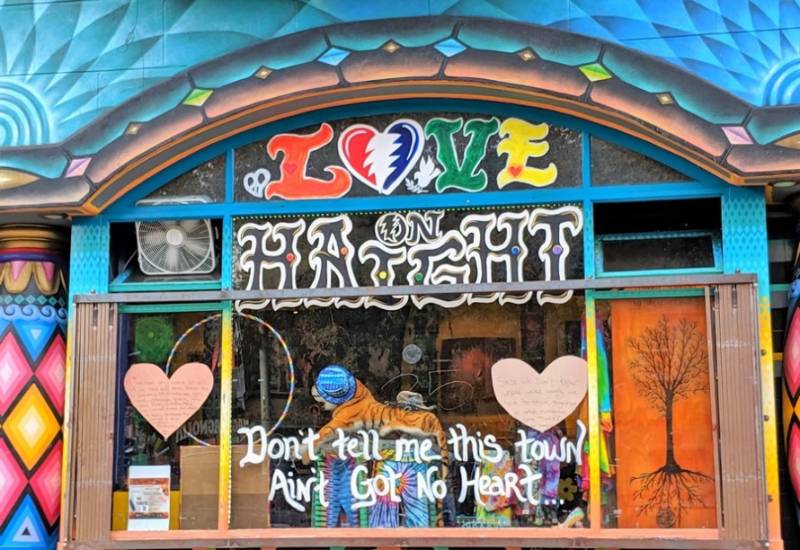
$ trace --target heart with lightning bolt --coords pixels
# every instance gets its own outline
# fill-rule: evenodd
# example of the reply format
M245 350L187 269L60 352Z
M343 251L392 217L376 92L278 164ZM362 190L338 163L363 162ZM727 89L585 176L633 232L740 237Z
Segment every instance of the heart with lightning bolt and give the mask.
M418 162L424 146L424 136L422 128L416 121L408 119L400 119L395 121L382 132L370 125L360 124L350 126L339 136L338 147L340 157L348 170L359 180L382 194L388 195L399 185Z

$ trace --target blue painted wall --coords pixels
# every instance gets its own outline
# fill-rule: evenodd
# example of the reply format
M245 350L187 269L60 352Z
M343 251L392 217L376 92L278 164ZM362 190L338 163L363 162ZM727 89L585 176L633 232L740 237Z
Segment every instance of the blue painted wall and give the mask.
M381 18L437 15L441 14L481 16L539 24L609 40L667 60L756 105L800 104L800 0L403 0L371 0L367 3L349 0L197 0L146 0L44 1L0 0L0 147L58 142L124 101L188 67L254 43L306 29L343 22Z

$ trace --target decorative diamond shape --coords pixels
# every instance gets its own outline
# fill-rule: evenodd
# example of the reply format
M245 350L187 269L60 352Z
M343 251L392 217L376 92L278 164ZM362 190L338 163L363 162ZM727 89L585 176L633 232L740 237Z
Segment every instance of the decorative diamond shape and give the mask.
M59 414L63 414L65 383L65 344L61 333L56 335L38 366L35 374L37 378Z
M214 91L210 89L196 88L189 92L189 93L183 101L182 103L185 105L200 107L210 98Z
M655 94L657 99L661 105L671 105L675 104L675 100L671 93L667 92L663 92Z
M602 81L613 78L613 77L603 65L598 62L587 64L578 67L585 77L592 82Z
M60 430L59 424L38 387L33 383L8 416L3 427L9 441L28 469L32 469L42 456Z
M787 467L794 490L796 491L800 490L800 429L796 423L792 423L787 434L786 450L788 459L787 462Z
M259 79L266 79L272 72L272 70L264 66L261 66L254 74L253 76Z
M138 134L138 133L142 127L142 124L137 122L131 122L126 129L125 132L126 135L134 135Z
M434 45L435 49L448 58L456 55L464 51L466 48L463 44L454 38L449 38Z
M382 49L388 53L392 54L399 50L401 46L392 40L388 40L381 48Z
M753 143L752 139L746 129L742 126L723 126L722 129L729 142L733 145L749 145Z
M800 149L800 133L796 133L785 137L775 142L775 145L786 148L796 149Z
M800 360L800 338L790 336L798 334L797 329L800 328L800 316L795 315L791 322L787 340L787 344L784 351L784 364L789 365L798 365ZM788 387L791 396L796 396L800 390L800 369L794 368L786 368L784 371L784 379Z
M0 343L0 415L4 415L14 400L33 374L32 370L26 357L13 332L8 332Z
M13 325L21 343L28 354L34 362L38 360L40 356L58 325L55 320L47 319L23 319L13 320ZM34 299L31 305L37 300Z
M52 527L58 519L60 507L61 466L62 450L62 442L58 441L49 454L38 468L30 481L31 487L48 523Z
M0 439L0 525L4 524L10 510L13 508L26 485L26 477L4 440Z
M39 513L30 495L26 495L3 531L0 541L0 546L7 548L23 549L27 548L38 549L54 547L46 529Z
M78 177L83 175L86 171L91 161L91 157L83 157L77 158L71 160L66 170L65 177Z
M350 55L350 52L336 47L331 47L322 54L317 60L321 62L333 66L337 66L345 59Z
M526 48L517 52L517 54L522 60L526 61L530 61L536 58L536 55L531 48Z

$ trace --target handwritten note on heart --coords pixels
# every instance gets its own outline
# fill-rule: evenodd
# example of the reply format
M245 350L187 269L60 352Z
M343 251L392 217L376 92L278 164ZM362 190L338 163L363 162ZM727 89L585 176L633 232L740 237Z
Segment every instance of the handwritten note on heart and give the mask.
M587 364L584 359L574 356L562 356L550 363L540 374L524 361L514 358L506 358L495 363L491 369L494 392L498 402L513 418L534 429L544 431L554 426L573 412L583 399L587 391Z
M199 410L208 397L214 385L214 377L209 367L201 363L182 364L169 378L161 367L150 363L135 364L130 367L124 379L124 388L132 404L156 431L160 433L165 439L177 431L180 426Z

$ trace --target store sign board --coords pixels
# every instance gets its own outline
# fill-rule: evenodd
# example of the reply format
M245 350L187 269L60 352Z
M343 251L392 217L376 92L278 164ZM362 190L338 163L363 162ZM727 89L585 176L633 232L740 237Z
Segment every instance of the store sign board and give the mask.
M582 277L582 210L572 205L547 206L491 211L454 211L437 210L284 218L261 220L238 219L236 232L237 250L236 288L248 290L283 289L288 290L400 286L409 285L441 285L563 280ZM377 307L388 310L400 309L410 303L420 308L431 303L445 308L474 303L524 303L531 299L532 292L497 292L486 294L450 294L399 296L362 296L351 298L319 298L267 300L242 304L248 308L313 306L358 307ZM537 291L537 303L564 303L572 297L572 291L551 292Z
M576 186L580 184L580 133L545 123L483 115L467 115L447 113L382 116L327 122L292 132L279 134L237 150L235 171L237 200L283 200L326 199L359 196L433 194Z

